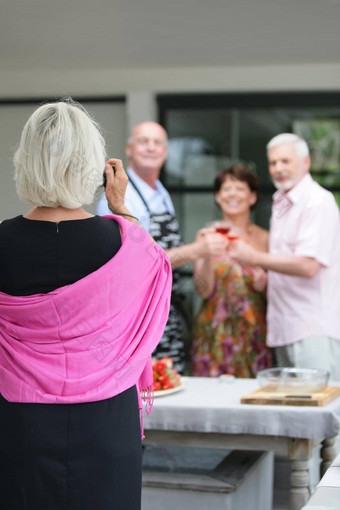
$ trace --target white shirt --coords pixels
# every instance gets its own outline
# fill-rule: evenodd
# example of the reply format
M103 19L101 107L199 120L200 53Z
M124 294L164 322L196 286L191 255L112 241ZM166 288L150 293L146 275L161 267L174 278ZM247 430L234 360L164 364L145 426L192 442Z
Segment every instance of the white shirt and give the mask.
M155 190L151 187L142 179L129 167L127 171L128 176L133 180L148 206L151 213L160 214L166 212L175 213L174 207L170 195L160 181L156 179L155 186ZM140 196L130 182L129 182L127 186L125 197L125 204L132 215L136 216L143 227L149 230L150 216L148 211ZM104 192L97 203L97 214L103 216L103 215L112 214L108 206L105 194Z
M316 183L308 173L290 192L284 193L279 191L275 193L270 228L269 252L274 254L312 257L320 263L321 267L313 278L291 276L269 271L268 276L267 344L272 347L290 344L309 337L320 336L327 336L340 340L340 222L339 209L332 194Z

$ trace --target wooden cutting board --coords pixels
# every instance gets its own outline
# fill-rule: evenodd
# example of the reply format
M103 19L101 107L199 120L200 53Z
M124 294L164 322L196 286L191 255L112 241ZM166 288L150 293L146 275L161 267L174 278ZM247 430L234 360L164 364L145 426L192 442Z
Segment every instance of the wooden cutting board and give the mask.
M263 388L244 395L241 398L241 403L244 404L267 405L279 405L302 406L323 406L340 395L340 387L329 386L321 392L296 395L291 395L287 392L283 393L278 393L268 392Z

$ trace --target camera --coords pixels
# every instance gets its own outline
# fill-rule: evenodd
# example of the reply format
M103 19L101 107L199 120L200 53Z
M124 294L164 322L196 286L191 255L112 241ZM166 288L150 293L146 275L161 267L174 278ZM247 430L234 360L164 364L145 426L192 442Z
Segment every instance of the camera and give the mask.
M103 178L103 185L104 189L106 188L107 180L106 173L104 169ZM112 168L115 174L115 168L112 164Z

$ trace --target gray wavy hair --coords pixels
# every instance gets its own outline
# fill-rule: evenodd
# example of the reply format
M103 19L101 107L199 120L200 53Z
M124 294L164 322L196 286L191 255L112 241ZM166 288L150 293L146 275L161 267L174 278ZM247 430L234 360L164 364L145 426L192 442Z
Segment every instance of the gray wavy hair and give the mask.
M101 134L99 126L82 106L69 98L58 102L45 104L41 106L33 113L24 126L19 146L14 156L15 174L15 179L18 196L23 201L36 206L55 207L62 206L66 208L73 209L92 202L97 188L102 183L106 156L105 151L105 142Z
M266 146L267 150L267 155L269 150L269 149L287 143L294 143L296 150L297 155L302 159L309 155L309 149L306 141L302 138L295 134L289 133L281 133L270 140Z

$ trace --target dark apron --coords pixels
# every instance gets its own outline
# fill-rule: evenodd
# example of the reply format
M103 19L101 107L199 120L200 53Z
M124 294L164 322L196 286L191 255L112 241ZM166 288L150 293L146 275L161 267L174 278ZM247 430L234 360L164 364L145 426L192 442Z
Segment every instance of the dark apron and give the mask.
M152 356L158 359L167 356L173 359L175 367L179 373L183 373L185 368L184 333L188 328L188 314L186 310L184 296L180 293L179 286L179 281L180 275L178 270L173 270L173 279L169 317L162 338ZM152 213L146 201L136 185L130 177L130 182L142 200L148 212L150 220L149 233L158 244L165 250L177 247L183 244L179 229L179 225L177 220L174 215L169 212L159 213Z

